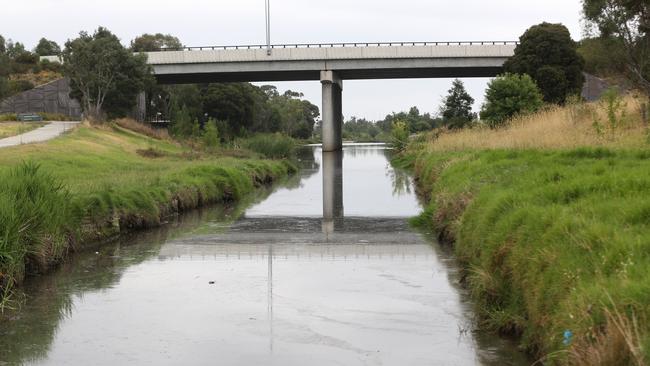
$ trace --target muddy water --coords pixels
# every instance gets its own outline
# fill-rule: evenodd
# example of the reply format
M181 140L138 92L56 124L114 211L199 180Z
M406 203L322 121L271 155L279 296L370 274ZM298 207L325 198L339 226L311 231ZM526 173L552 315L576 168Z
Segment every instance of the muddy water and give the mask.
M360 145L345 147L343 154L324 154L315 146L304 150L301 155L302 172L298 176L235 207L200 210L176 219L161 229L133 236L76 256L55 273L27 282L25 308L0 324L0 364L69 365L413 365L524 365L526 361L509 342L473 330L472 307L458 285L457 270L451 256L408 226L406 219L420 211L409 176L390 167L384 146Z

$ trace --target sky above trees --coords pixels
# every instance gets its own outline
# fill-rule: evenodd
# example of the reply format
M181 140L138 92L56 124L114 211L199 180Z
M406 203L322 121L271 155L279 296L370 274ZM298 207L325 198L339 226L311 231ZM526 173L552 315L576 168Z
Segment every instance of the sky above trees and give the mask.
M326 2L310 0L272 0L272 43L287 43L421 41L515 40L530 26L544 21L565 24L576 41L581 38L581 0L556 0L534 1L502 0L487 1L481 0L431 1L412 0L392 1L368 0L331 0ZM4 36L23 43L31 50L42 36L62 44L69 38L75 38L82 29L91 32L100 26L107 27L127 45L135 37L144 33L167 33L177 36L184 44L192 46L215 45L259 44L265 41L264 0L187 0L183 1L137 0L114 0L109 3L83 0L24 0L20 2L10 2L0 32ZM344 81L344 113L346 117L356 116L379 120L390 112L405 110L416 105L421 111L436 113L443 97L451 85L452 79L398 80ZM318 82L285 82L276 84L280 90L289 89L302 91L313 104L320 105L320 86ZM467 90L476 100L474 111L480 109L488 78L464 79Z

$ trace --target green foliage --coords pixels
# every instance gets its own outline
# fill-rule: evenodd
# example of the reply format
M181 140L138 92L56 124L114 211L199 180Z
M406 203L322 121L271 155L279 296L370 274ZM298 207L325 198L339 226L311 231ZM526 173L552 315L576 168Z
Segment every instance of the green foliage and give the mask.
M392 129L393 122L397 121L401 121L406 123L408 127L408 131L411 133L416 133L430 130L438 126L442 122L438 119L434 119L429 113L421 114L417 107L411 107L408 112L393 113L385 117L384 120L377 121L377 126L386 132L390 132Z
M185 106L175 111L175 112L171 119L170 132L173 136L184 138L188 138L193 136L193 120L187 108Z
M600 62L615 66L620 65L615 69L620 70L641 89L650 95L650 4L645 0L613 0L609 1L597 0L583 0L583 10L587 23L588 29L594 27L598 29L600 38L609 46L615 45L611 53L609 47L598 50L598 58L603 60Z
M86 114L91 120L100 122L104 120L106 113L110 117L122 117L132 110L135 105L137 93L145 89L145 85L152 80L151 69L146 63L145 55L135 55L122 46L118 38L105 28L99 27L92 36L82 31L77 39L67 41L63 56L64 62L63 66L64 74L70 78L71 95L80 101Z
M564 103L568 96L580 93L584 82L584 77L582 73L584 66L584 61L577 51L577 44L573 41L567 28L563 25L559 24L542 23L529 28L520 38L520 44L516 47L514 56L505 63L504 68L508 73L523 74L528 74L534 79L541 90L545 101L551 103Z
M382 134L382 130L378 127L377 123L363 119L358 119L353 117L349 120L344 122L342 131L344 139L351 139L357 142L373 142L382 141L381 138L385 136Z
M291 157L293 154L297 145L295 140L285 135L278 133L273 134L258 134L240 141L240 145L245 148L260 154L265 157L275 159L282 159Z
M398 120L393 122L391 131L392 141L392 146L398 151L403 151L407 146L410 134L407 123L403 121Z
M203 144L205 148L212 150L219 146L220 142L217 125L216 121L213 119L209 119L206 124L201 138Z
M5 38L1 35L0 36L0 54L2 54L6 53L6 42Z
M447 97L444 98L443 103L440 109L440 113L443 119L443 125L453 129L463 128L470 124L476 118L476 114L472 112L472 107L474 100L466 90L462 81L458 79L455 79L451 89L449 89Z
M638 318L637 329L632 329L631 336L611 351L618 352L620 364L629 364L629 347L650 345L650 307L650 231L650 181L647 173L650 169L648 151L616 151L600 148L583 148L569 151L513 150L446 152L427 153L414 150L414 167L421 188L431 199L422 221L427 222L442 238L453 241L454 251L465 269L466 282L480 315L482 325L507 333L521 335L522 348L535 351L539 357L555 352L579 351L579 345L591 345L596 351L608 345L595 343L596 337L612 340L618 331L607 333L606 312L613 309L629 319ZM563 332L571 329L575 342L568 348L562 344ZM640 352L647 358L650 349L643 347Z
M61 54L61 48L56 42L49 40L45 38L41 38L38 43L34 50L34 53L40 56L53 56Z
M485 97L485 103L480 113L481 119L485 120L490 127L497 127L502 125L516 115L535 112L541 108L543 104L542 96L533 79L529 75L505 74L490 81Z
M135 39L131 41L130 47L133 52L149 52L158 51L164 48L175 49L181 49L183 46L179 39L169 34L155 33L157 34L144 34L135 38Z

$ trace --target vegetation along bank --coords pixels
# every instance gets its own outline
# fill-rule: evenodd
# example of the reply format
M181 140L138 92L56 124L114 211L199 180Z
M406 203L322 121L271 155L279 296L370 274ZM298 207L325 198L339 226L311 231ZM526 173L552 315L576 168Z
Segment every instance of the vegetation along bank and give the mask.
M416 137L396 160L413 169L419 190L429 203L425 211L416 221L436 232L443 243L452 245L464 269L464 283L472 293L483 327L520 337L521 345L547 363L597 365L645 365L650 353L650 173L650 148L647 128L639 112L644 99L611 95L598 104L576 103L546 108L534 114L520 117L499 128L484 126L461 130L438 131Z
M210 141L209 133L204 134L205 141L186 141L181 143L171 139L167 134L127 120L96 126L84 125L65 136L45 143L2 149L0 156L0 271L1 306L6 307L16 306L10 295L26 276L44 272L62 260L68 252L81 248L90 241L109 238L132 230L160 225L169 216L208 204L238 200L258 187L270 183L295 171L295 166L287 160L266 160L262 154L253 152L256 143L264 146L258 150L277 156L286 156L286 149L293 148L286 140L264 135L255 137L254 141L243 140L238 142L251 148L247 149L207 145ZM278 141L283 146L275 146L272 141Z

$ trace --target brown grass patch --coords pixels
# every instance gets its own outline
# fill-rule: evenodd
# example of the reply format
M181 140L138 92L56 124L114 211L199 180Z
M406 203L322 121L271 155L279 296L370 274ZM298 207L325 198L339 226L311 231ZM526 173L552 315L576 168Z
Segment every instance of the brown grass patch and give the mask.
M455 151L471 149L549 149L574 148L588 146L609 146L634 147L646 144L646 129L640 111L644 98L626 95L623 99L622 120L614 129L608 127L607 107L604 102L590 103L576 103L565 106L550 106L537 113L513 119L505 128L493 129L483 126L455 131L446 131L431 135L428 145L430 151ZM594 121L598 121L606 127L600 132L594 126Z
M147 136L159 140L165 140L172 141L166 129L155 129L146 124L138 122L132 119L125 118L114 121L118 126Z
M612 310L605 308L604 311L606 317L606 321L603 327L594 331L592 335L579 339L573 346L569 352L569 363L573 365L583 366L605 366L628 365L643 366L647 365L640 342L639 326L637 318L633 315L627 316L616 309Z
M167 156L167 155L168 154L163 151L153 148L149 147L151 148L145 149L137 149L136 152L139 155L148 158L159 158Z

